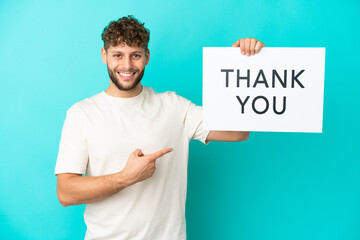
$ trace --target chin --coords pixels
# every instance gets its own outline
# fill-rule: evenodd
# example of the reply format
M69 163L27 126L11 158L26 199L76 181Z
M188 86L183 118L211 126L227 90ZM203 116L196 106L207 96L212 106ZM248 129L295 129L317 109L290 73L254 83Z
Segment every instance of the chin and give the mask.
M136 88L140 83L141 82L137 82L136 84L135 80L134 80L130 82L126 82L125 84L118 81L118 85L117 83L116 85L119 90L126 91L130 91Z

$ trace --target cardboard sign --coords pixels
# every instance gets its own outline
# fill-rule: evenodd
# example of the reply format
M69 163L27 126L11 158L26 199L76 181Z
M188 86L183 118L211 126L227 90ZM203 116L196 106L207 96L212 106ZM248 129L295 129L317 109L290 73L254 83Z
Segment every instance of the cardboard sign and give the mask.
M296 132L322 132L323 106L325 57L325 48L262 48L258 54L248 57L241 54L239 48L229 47L220 48L210 47L203 47L203 103L204 125L205 129L212 130L255 131Z

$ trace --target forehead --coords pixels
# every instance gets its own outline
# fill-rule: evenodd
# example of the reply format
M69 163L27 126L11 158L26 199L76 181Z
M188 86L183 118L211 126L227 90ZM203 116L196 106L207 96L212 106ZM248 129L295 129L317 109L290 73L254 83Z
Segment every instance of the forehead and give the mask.
M145 53L145 49L141 47L134 46L130 46L125 43L120 44L115 46L109 46L108 51L109 53L115 52L129 53L138 52Z

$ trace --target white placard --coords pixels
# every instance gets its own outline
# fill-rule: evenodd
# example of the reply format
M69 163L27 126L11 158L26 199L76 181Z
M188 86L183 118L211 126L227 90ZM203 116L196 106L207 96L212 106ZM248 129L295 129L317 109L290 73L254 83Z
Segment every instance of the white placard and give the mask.
M262 48L258 54L249 57L240 54L239 48L229 47L203 47L203 102L204 128L210 130L257 131L290 132L322 132L324 82L325 54L325 48Z

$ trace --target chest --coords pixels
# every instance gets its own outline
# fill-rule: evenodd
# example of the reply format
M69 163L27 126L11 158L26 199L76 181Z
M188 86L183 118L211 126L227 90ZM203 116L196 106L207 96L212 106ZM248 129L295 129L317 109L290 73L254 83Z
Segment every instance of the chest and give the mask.
M138 148L142 150L144 154L152 153L168 147L174 147L178 141L183 141L185 135L183 127L182 115L173 108L153 105L131 108L112 107L105 110L99 109L95 115L89 116L89 120L87 128L87 138L89 157L89 163L93 169L101 169L99 170L112 169L118 171L124 167L129 155Z

